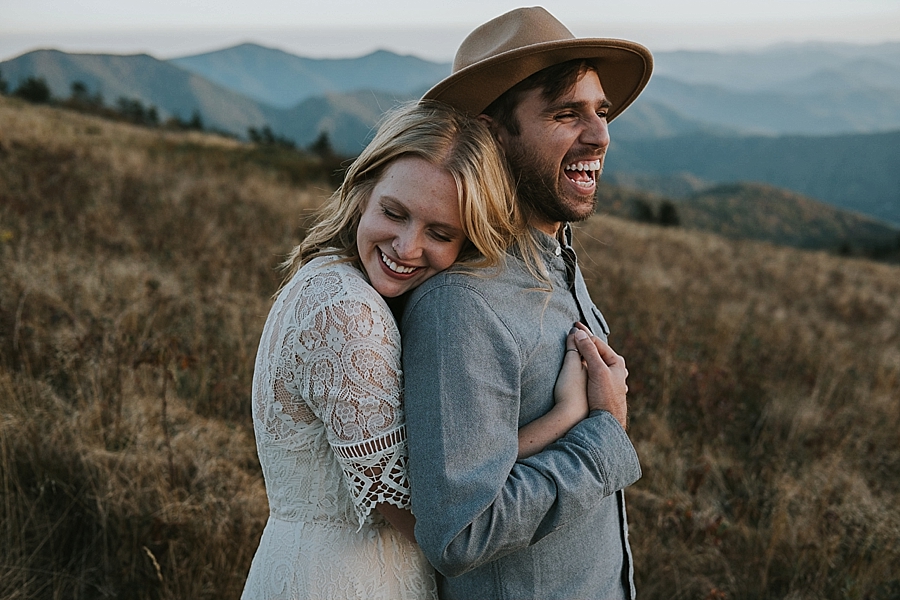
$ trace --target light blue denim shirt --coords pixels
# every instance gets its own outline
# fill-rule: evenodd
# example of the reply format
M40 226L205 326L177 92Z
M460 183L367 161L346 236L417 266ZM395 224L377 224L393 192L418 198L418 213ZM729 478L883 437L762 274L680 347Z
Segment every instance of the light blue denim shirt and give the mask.
M632 562L628 539L623 489L641 477L638 456L624 430L608 411L594 411L560 440L534 456L517 461L517 430L553 407L553 387L564 356L566 335L574 322L581 320L605 340L609 328L590 298L569 242L562 247L553 238L538 233L553 291L543 291L513 251L498 275L443 272L419 287L410 298L401 323L412 508L417 520L415 533L422 550L438 571L442 599L618 599L634 597Z

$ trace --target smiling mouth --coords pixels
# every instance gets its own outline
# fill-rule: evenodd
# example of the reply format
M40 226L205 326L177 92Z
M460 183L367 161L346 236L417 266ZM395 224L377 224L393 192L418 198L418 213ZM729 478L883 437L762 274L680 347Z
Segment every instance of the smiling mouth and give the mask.
M567 165L564 169L567 178L579 187L590 188L594 186L601 173L601 160L598 159L590 161L581 161Z
M408 267L399 265L383 253L380 251L381 260L388 269L398 274L405 275L413 273L419 269L418 267Z

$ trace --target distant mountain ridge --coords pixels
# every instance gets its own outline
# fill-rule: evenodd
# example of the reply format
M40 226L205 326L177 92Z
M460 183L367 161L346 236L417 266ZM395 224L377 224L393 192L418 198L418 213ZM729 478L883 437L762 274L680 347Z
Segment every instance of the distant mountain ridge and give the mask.
M900 78L900 43L872 47L810 44L734 53L656 52L656 72L642 97L610 126L613 143L607 163L608 175L631 174L644 181L687 174L711 184L736 181L757 181L791 189L842 207L900 224ZM306 146L325 130L335 150L351 156L363 148L381 115L397 103L414 99L449 72L449 65L381 51L353 59L308 59L251 43L164 62L147 55L69 54L53 50L35 51L0 64L0 72L12 89L29 76L44 77L56 97L68 97L72 83L78 80L113 104L121 95L155 106L161 115L188 118L196 110L207 126L245 138L249 127L271 126L274 133Z
M774 46L762 49L730 52L680 51L654 53L654 74L647 88L636 103L655 102L692 119L714 126L736 129L749 134L785 135L827 135L849 133L875 133L900 129L900 43L869 45L809 43Z
M100 94L106 103L112 105L121 97L138 100L157 109L162 119L173 116L188 119L196 110L206 126L244 138L249 128L271 127L275 133L289 138L301 145L309 145L322 131L328 131L333 148L351 156L359 152L371 136L373 127L383 113L400 102L417 98L417 94L361 89L352 92L334 93L307 97L289 108L281 108L253 99L170 62L143 55L72 54L53 50L37 50L0 64L0 73L13 89L28 77L37 76L44 78L56 98L68 98L73 82L83 82L89 94ZM364 64L388 64L387 70L393 69L390 57L395 56L400 64L406 64L409 58L380 52L364 57ZM416 86L421 79L417 77L395 79Z
M356 155L363 149L365 144L374 134L375 125L383 114L400 102L413 99L415 97L404 97L389 93L369 90L363 90L357 92L311 97L292 108L279 110L272 117L272 127L288 137L297 140L303 145L309 145L322 131L326 131L335 148L348 155Z
M119 97L134 99L157 108L162 118L174 116L187 119L197 110L206 125L224 131L245 134L248 127L261 127L272 119L273 111L268 107L170 63L147 55L70 54L54 50L37 50L0 64L0 72L13 88L31 75L44 78L54 97L63 98L70 96L72 82L82 82L90 94L100 94L106 103L113 106Z
M230 48L207 53L171 59L169 62L258 101L280 108L291 108L311 97L371 90L411 96L416 96L450 73L450 65L423 60L413 56L403 56L381 50L353 59L313 59L300 57L283 51L254 44L244 44Z
M774 135L828 135L840 133L872 133L900 129L900 43L867 46L807 44L728 53L676 51L655 53L655 72L645 92L621 118L637 136L651 138L671 135L671 115L677 115L682 124L674 128L682 135L688 122L695 133L711 131ZM450 65L382 51L351 59L312 59L249 43L220 50L163 61L270 108L289 109L312 97L372 90L403 100L417 97L451 71ZM108 97L125 89L124 82L137 83L128 72L141 70L139 66L125 67L121 64L101 78L85 75L89 88L101 83ZM30 53L0 64L5 77L13 86L30 70L38 68ZM60 93L67 92L71 79L78 75L78 65L55 65L44 56L39 69L58 74L74 68L68 81L58 83ZM653 104L652 114L666 113L650 127L635 114L639 107ZM366 140L334 140L339 146L360 147ZM240 127L228 129L244 134L243 121ZM233 103L224 97L218 102Z
M711 126L728 127L750 134L789 135L828 135L850 133L871 133L900 129L900 89L874 87L858 77L853 84L854 73L832 71L814 74L793 87L768 90L741 91L710 84L686 83L664 75L655 75L641 97L634 103L654 102ZM896 71L900 78L900 67Z
M896 132L834 136L727 136L696 134L649 140L619 140L611 150L608 161L610 171L651 175L675 175L690 173L699 178L714 183L741 181L763 182L792 190L837 206L900 224L900 130Z
M775 90L795 86L797 82L827 72L839 72L857 74L865 84L892 89L900 89L900 43L886 43L874 45L832 44L813 42L800 44L780 44L761 49L726 52L684 50L654 53L654 74L676 79L684 83L710 85L741 91L756 91ZM877 66L877 77L872 78L871 66Z
M694 229L713 231L732 239L756 239L801 248L845 251L892 252L900 258L900 226L892 226L860 214L836 208L802 195L769 185L748 183L718 185L694 194L676 203L682 226Z
M750 239L811 250L821 250L883 258L896 261L900 259L900 225L892 225L861 214L837 208L789 190L758 183L733 183L708 186L677 199L629 190L627 182L612 178L617 183L610 183L605 177L598 194L598 212L626 218L659 219L663 205L668 204L678 225L685 228L715 233L731 239Z

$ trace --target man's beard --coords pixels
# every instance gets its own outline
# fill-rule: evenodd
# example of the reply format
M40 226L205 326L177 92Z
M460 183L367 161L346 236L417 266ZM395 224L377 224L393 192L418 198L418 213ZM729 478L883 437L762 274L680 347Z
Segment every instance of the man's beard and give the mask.
M592 197L589 210L585 205L582 197L568 204L559 185L558 174L559 165L542 163L540 157L529 148L517 143L509 145L506 150L507 162L515 183L519 201L529 214L551 223L566 222L576 222L585 220L593 214L596 203L596 194ZM595 176L599 178L600 170Z

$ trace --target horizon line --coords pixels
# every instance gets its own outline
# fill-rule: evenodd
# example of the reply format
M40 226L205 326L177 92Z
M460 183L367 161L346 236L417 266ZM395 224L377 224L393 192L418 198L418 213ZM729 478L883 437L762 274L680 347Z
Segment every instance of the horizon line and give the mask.
M58 30L19 32L0 31L0 63L35 50L52 49L68 53L112 54L148 54L161 60L219 51L245 43L250 43L304 57L318 59L342 59L357 58L382 50L436 62L452 62L457 47L471 29L465 26L325 27L172 27L164 28L137 28ZM573 27L575 37L607 37L636 40L655 52L706 51L725 53L755 51L786 45L825 44L867 46L900 43L900 19L881 20L875 29L867 18L854 22L843 21L836 31L830 19L814 23L803 32L797 30L795 21L719 24L672 25L626 22L605 24L602 36L589 24Z

